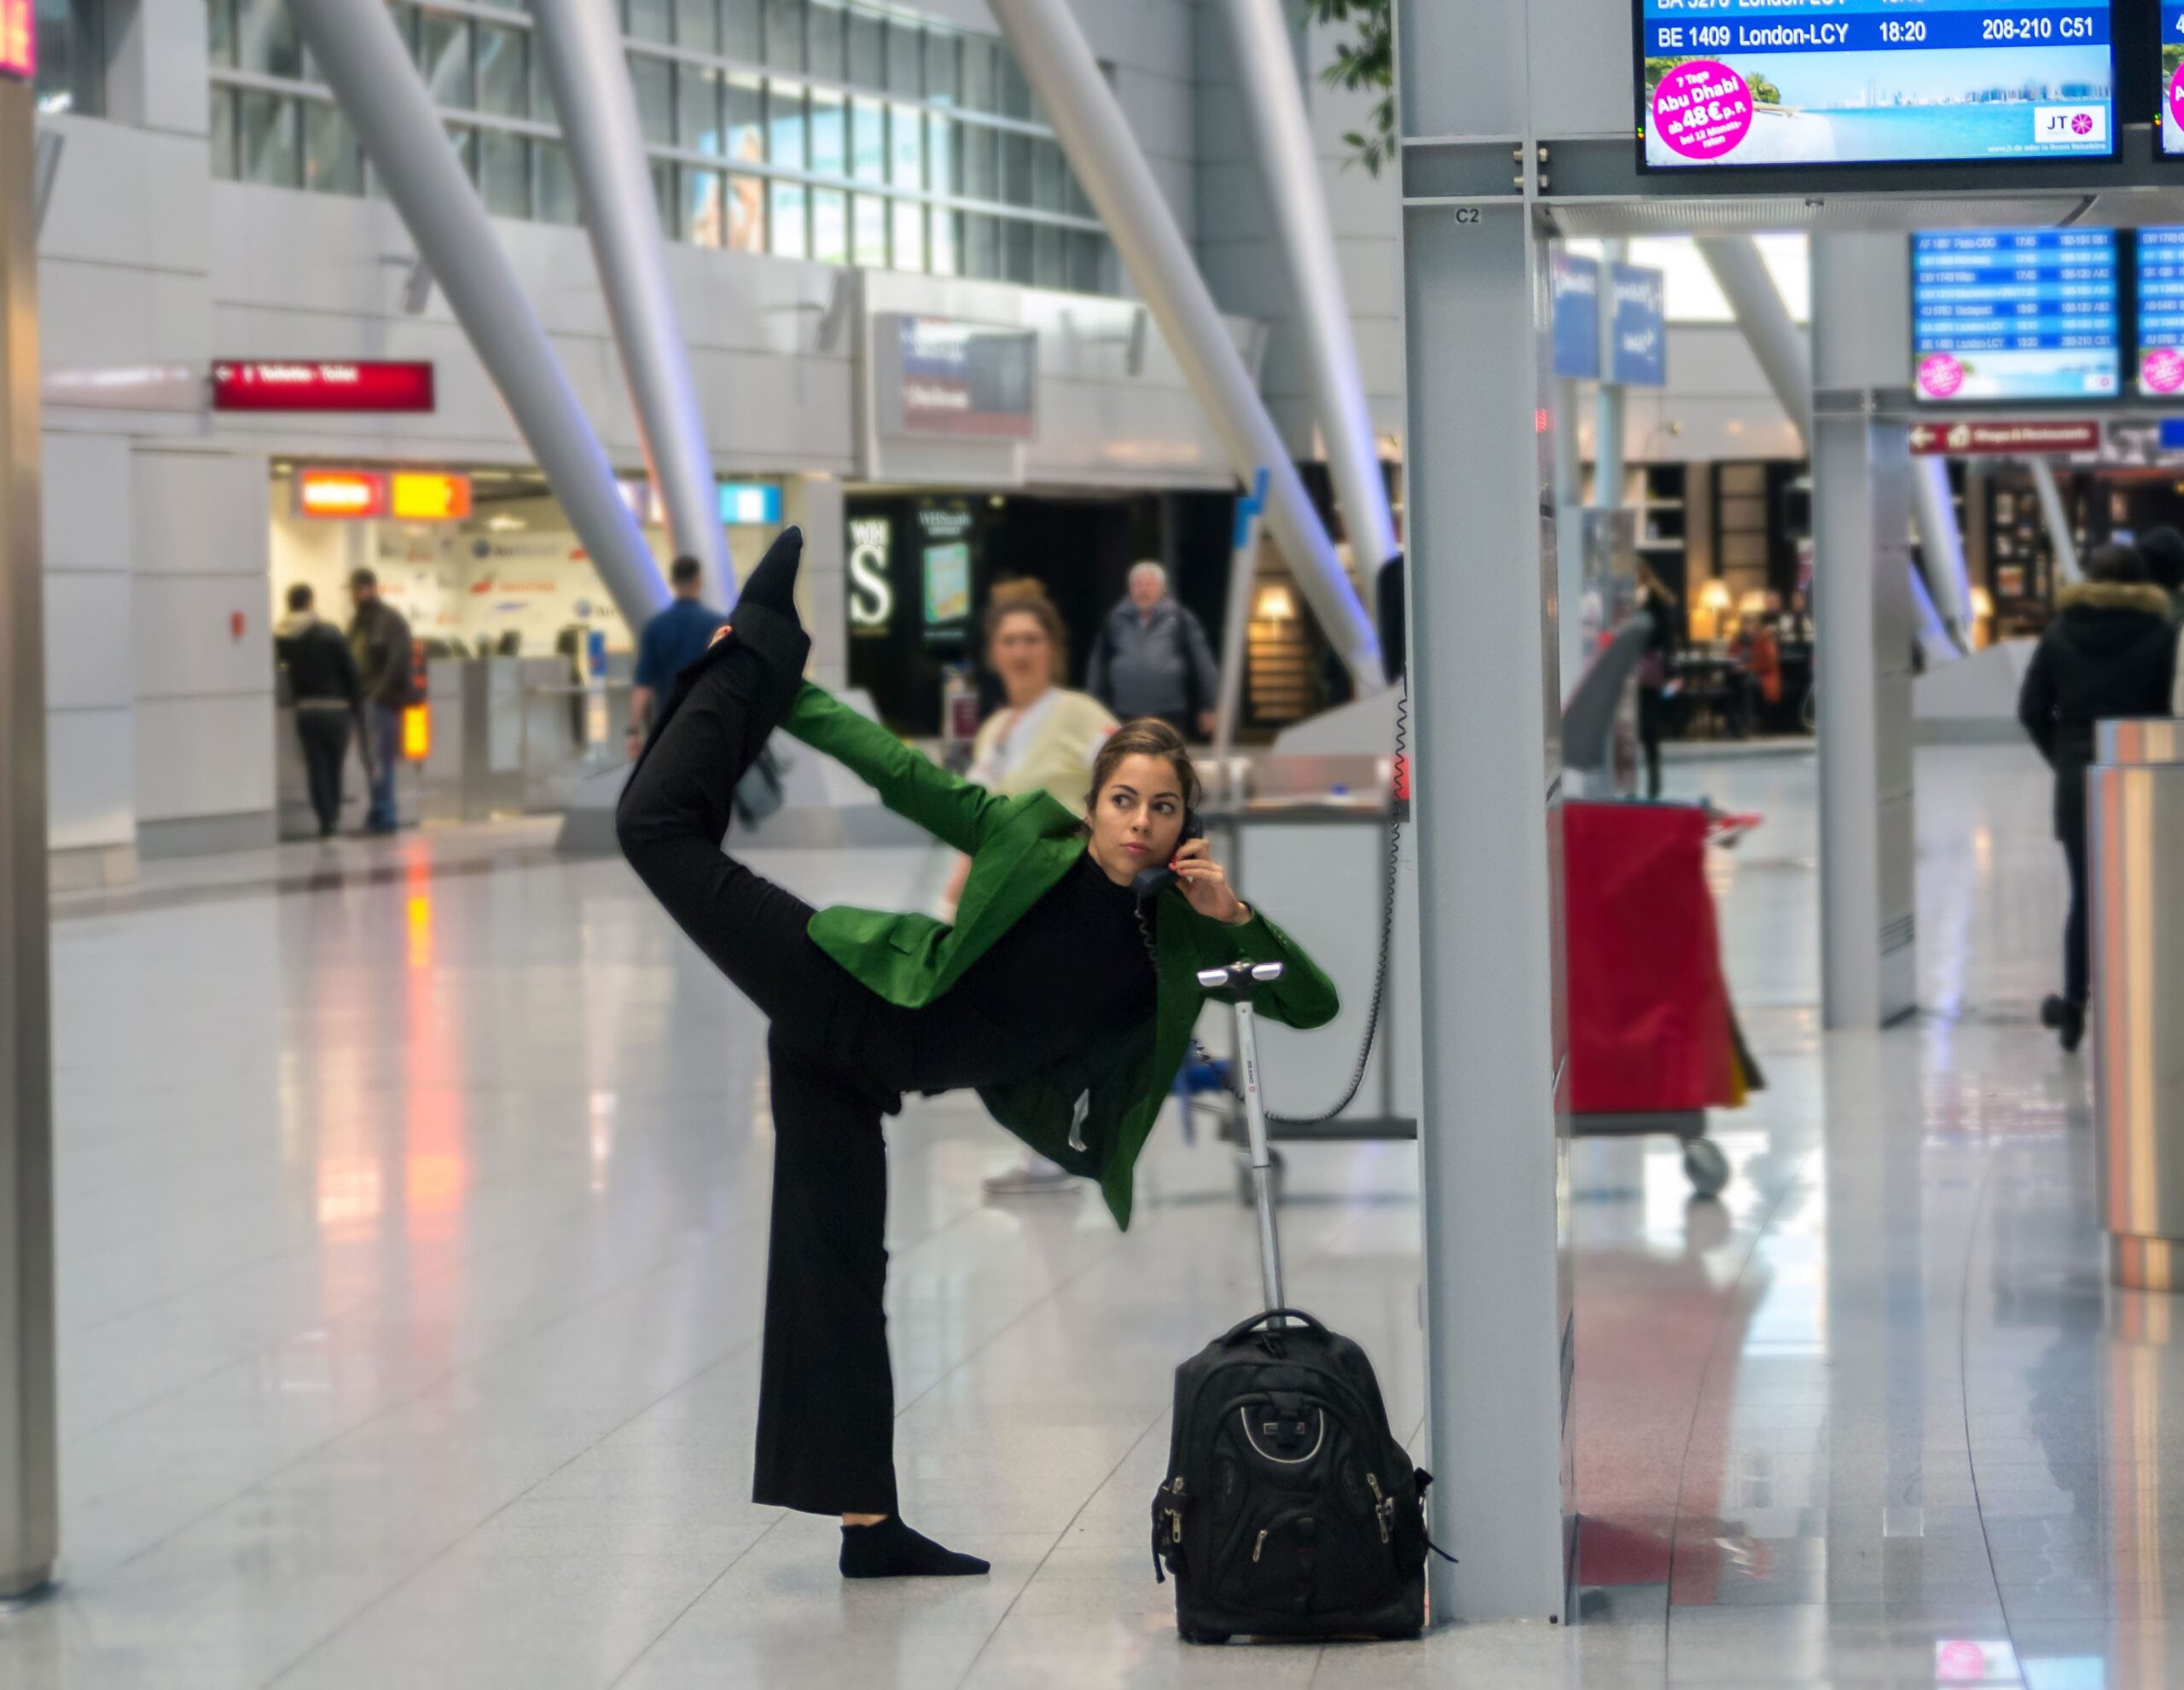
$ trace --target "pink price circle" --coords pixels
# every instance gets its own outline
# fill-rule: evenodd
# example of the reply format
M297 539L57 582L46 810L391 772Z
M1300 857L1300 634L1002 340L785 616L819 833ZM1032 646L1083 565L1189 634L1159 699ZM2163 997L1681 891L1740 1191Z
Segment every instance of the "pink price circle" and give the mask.
M2168 91L2169 108L2173 118L2180 127L2184 127L2184 65L2181 65L2172 75Z
M1951 354L1937 352L1921 359L1916 377L1920 392L1929 398L1944 399L1955 396L1963 386L1966 372L1960 362Z
M2142 380L2147 391L2162 395L2172 394L2184 389L2184 351L2175 348L2158 348L2146 351L2142 357L2140 369Z
M1653 131L1679 159L1695 163L1716 162L1734 150L1746 136L1753 122L1755 105L1751 88L1739 72L1721 61L1704 59L1687 61L1672 67L1656 86L1650 107Z

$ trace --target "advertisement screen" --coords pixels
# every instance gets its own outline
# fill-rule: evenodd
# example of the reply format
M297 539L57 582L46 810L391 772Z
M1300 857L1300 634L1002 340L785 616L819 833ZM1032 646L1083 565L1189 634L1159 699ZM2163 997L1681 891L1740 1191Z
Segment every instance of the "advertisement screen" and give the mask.
M2161 6L2160 102L2161 151L2169 155L2184 155L2184 4L2165 0Z
M2107 229L1948 230L1913 235L1912 267L1914 392L1920 402L1945 404L2113 398L2121 392L2120 289L2116 234Z
M2184 228L2145 228L2137 232L2138 353L2138 390L2142 396L2169 399L2184 392Z
M2115 154L2111 0L1640 0L1641 160L1647 169L1727 168L1994 160Z

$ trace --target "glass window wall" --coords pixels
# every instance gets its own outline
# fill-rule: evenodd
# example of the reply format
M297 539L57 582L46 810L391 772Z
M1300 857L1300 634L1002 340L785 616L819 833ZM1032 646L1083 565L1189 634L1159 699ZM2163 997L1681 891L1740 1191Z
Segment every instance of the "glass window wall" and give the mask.
M665 228L671 237L718 248L1099 291L1115 285L1106 240L1055 140L1037 130L1037 105L1001 40L855 0L618 0L630 49L626 61ZM494 215L566 224L581 213L529 20L511 0L502 20L411 0L389 0L389 10L437 104L458 115L450 136ZM284 94L258 79L315 82L283 0L207 0L212 170L219 177L353 195L380 193L346 123L329 99ZM40 20L96 9L101 0L37 0Z

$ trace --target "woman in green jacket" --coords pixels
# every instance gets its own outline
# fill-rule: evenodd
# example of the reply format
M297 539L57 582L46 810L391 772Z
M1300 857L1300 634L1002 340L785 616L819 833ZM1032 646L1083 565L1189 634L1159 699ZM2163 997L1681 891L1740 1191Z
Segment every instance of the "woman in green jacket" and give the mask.
M984 1573L986 1562L945 1550L900 1522L892 1458L893 1399L884 1313L886 1153L880 1124L908 1093L974 1088L996 1118L1035 1149L1098 1183L1119 1225L1129 1224L1134 1164L1182 1062L1205 997L1197 972L1240 960L1284 961L1285 975L1258 998L1262 1012L1299 1028L1325 1025L1339 1008L1333 985L1298 947L1236 895L1203 839L1183 837L1199 790L1182 742L1162 723L1129 723L1106 743L1082 814L1041 792L1005 799L948 774L800 677L809 647L792 603L803 537L788 528L749 578L723 635L679 679L618 809L619 839L636 870L693 940L767 1017L775 1147L754 1501L843 1518L842 1574L851 1577ZM722 852L735 787L775 725L849 766L892 809L973 858L956 921L839 907L818 911ZM1140 902L1133 879L1165 864L1178 878Z

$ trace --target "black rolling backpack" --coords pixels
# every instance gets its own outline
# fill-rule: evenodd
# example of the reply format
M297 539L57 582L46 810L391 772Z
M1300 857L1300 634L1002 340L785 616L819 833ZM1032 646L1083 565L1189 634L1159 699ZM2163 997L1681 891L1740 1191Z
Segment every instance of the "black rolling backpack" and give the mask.
M1177 1368L1168 1475L1152 1502L1152 1536L1156 1576L1174 1575L1178 1631L1185 1642L1222 1643L1234 1635L1410 1637L1423 1629L1427 1539L1422 1501L1431 1476L1415 1467L1391 1431L1377 1379L1362 1348L1300 1310L1284 1308L1250 995L1254 984L1279 978L1280 963L1207 971L1199 983L1236 991L1239 1054L1258 1217L1267 1310L1236 1325Z

